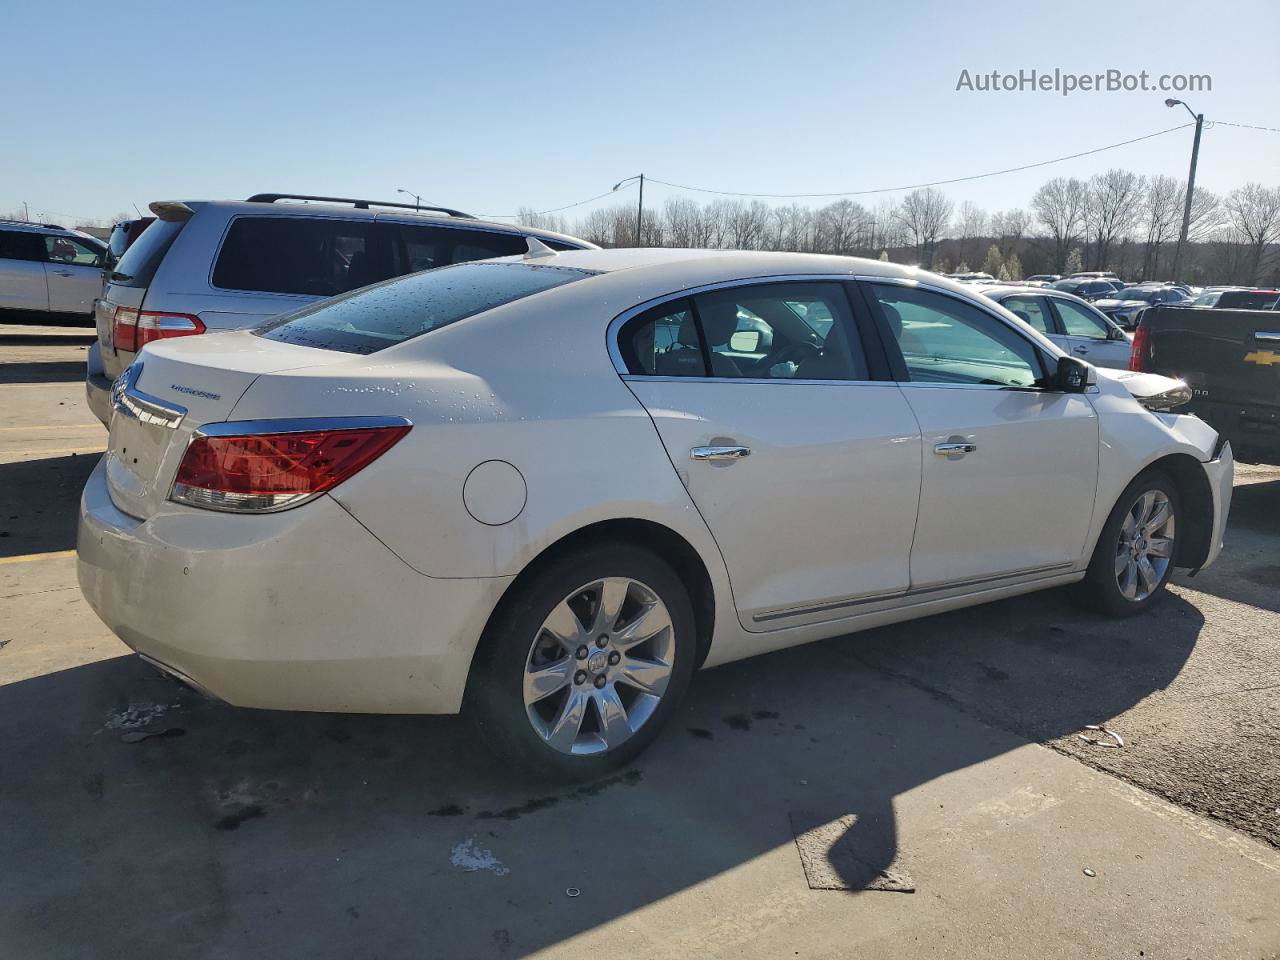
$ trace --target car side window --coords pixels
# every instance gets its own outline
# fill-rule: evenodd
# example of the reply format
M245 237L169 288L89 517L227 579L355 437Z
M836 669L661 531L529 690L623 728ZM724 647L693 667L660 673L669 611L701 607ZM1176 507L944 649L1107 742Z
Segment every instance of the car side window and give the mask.
M495 257L522 254L528 250L527 241L523 236L484 231L409 225L401 225L400 229L404 244L404 265L399 272L410 273L445 265Z
M699 330L705 340L712 377L731 378L818 380L869 380L866 360L859 342L851 342L854 326L844 288L837 282L784 282L730 287L696 295L693 299Z
M44 236L47 260L53 262L75 264L89 266L102 266L102 257L100 251L72 238L52 235Z
M1101 340L1109 339L1110 329L1102 319L1087 309L1071 301L1056 299L1054 302L1066 335Z
M629 320L618 334L618 348L628 372L632 375L678 377L706 377L704 356L689 300L683 299L662 304Z
M910 382L950 384L975 384L1005 387L1031 387L1040 382L1043 375L1040 355L1032 343L990 314L957 298L919 288L884 284L870 284L869 289L880 305L891 333L901 351Z
M38 234L19 231L0 231L0 259L41 262L45 259L45 252L41 238Z
M334 295L392 277L389 233L372 220L350 221L312 217L236 217L224 241L213 270L213 285L225 289L323 296Z
M1002 305L1013 313L1019 318L1044 334L1054 333L1048 309L1042 297L1025 297L1011 296L1000 301Z

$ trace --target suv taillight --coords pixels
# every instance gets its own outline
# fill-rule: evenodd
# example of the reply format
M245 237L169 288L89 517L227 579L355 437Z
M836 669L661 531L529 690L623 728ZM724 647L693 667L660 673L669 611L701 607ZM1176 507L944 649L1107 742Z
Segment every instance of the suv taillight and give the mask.
M195 315L150 311L141 311L137 309L117 306L113 320L113 342L116 350L135 352L142 349L144 345L154 340L201 334L207 330L201 320Z
M407 422L397 421L385 425L357 426L285 432L267 432L237 435L204 435L197 433L186 450L176 476L171 499L194 506L232 512L270 512L295 506L343 482L386 452L412 428ZM221 433L235 425L218 425Z
M1138 372L1145 372L1147 368L1146 364L1151 359L1149 355L1150 349L1150 336L1148 328L1140 322L1135 330L1134 337L1132 342L1129 369Z

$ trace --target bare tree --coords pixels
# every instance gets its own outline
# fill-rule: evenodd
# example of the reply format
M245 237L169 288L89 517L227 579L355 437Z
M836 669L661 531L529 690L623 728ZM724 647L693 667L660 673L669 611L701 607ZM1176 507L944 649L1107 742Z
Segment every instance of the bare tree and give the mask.
M1149 181L1141 207L1141 219L1146 232L1141 273L1143 278L1153 278L1158 276L1161 250L1163 245L1178 236L1184 200L1184 186L1174 178L1159 174Z
M1222 202L1227 219L1249 250L1249 282L1256 284L1261 282L1262 264L1263 255L1268 245L1280 239L1280 188L1268 188L1258 183L1252 182L1230 192Z
M1078 179L1057 177L1047 182L1038 189L1032 200L1032 208L1037 218L1054 242L1054 272L1065 273L1067 260L1072 248L1080 238L1083 229L1085 208L1088 191L1086 185Z
M1145 190L1145 178L1132 172L1113 168L1105 173L1093 176L1089 181L1084 216L1087 242L1092 248L1093 270L1106 269L1112 244L1117 240L1126 238L1137 220L1140 212L1139 201Z
M1028 232L1032 220L1026 209L1014 208L991 215L991 233L996 239L1003 257L1008 258L1014 256L1021 241Z
M954 205L942 192L930 187L914 190L903 199L898 217L906 231L910 234L920 265L928 269L931 265L937 241L949 224Z

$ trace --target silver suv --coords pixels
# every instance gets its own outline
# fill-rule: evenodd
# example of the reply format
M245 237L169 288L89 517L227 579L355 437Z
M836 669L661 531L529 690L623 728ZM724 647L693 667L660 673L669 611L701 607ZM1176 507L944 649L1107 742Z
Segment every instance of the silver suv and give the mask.
M0 219L0 320L7 315L15 318L27 313L73 315L89 320L93 311L93 300L101 292L106 249L104 244L88 234L54 225Z
M104 425L109 421L111 384L150 340L248 327L319 300L392 277L459 262L527 252L529 236L556 250L593 248L589 242L542 230L485 222L454 210L353 199L260 193L244 201L157 202L149 205L157 218L117 262L95 310L98 341L89 350L86 390L90 407Z

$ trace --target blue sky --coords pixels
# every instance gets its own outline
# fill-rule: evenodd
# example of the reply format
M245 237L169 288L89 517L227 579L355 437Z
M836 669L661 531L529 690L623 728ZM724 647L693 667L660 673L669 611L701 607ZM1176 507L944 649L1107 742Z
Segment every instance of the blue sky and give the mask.
M1073 16L1056 3L666 2L333 3L291 0L277 3L31 3L7 7L6 74L30 79L6 96L0 154L0 212L22 206L59 219L102 218L157 199L242 197L262 190L394 198L397 186L421 192L427 200L485 215L554 207L607 191L615 181L642 171L658 179L729 190L788 193L870 189L962 176L1069 154L1160 130L1190 118L1163 105L1164 93L956 92L960 70L1139 71L1212 75L1213 91L1184 97L1212 119L1280 128L1280 62L1274 54L1280 10L1273 0L1110 3ZM1086 176L1112 166L1185 177L1190 130L1056 166L944 188L951 197L995 209L1026 204L1037 185L1052 175ZM1253 179L1280 186L1280 134L1218 126L1205 132L1198 182L1221 192ZM654 185L645 196L657 203L677 192Z

